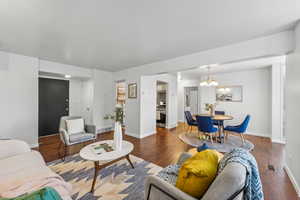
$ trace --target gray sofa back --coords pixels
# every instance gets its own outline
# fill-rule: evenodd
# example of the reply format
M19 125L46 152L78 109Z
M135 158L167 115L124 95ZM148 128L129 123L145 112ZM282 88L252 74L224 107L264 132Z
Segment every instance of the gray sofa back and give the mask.
M243 198L243 192L240 192L244 187L246 179L246 168L242 165L238 163L230 163L228 164L227 164L223 171L217 176L205 194L201 199L202 200L216 200L214 199L221 200L242 200Z

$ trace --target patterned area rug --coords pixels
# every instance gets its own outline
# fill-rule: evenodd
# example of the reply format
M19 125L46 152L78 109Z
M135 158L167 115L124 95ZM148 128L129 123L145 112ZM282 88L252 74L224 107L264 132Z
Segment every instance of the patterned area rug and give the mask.
M232 149L237 148L242 148L247 150L250 151L254 148L254 144L247 140L246 139L244 145L242 145L242 142L239 136L230 135L228 136L228 140L224 143L218 143L214 142L213 144L208 140L201 140L194 134L187 133L183 133L178 136L183 142L195 147L197 147L204 144L205 143L209 146L210 146L220 152L226 153L231 151Z
M96 183L94 193L90 193L90 191L94 174L94 163L90 161L85 161L78 154L67 157L65 161L58 160L48 163L48 166L57 173L64 178L64 180L72 184L73 188L73 192L72 199L89 200L137 200L144 199L144 186L145 178L149 175L156 175L162 168L154 164L137 157L130 155L130 158L134 165L135 169L132 169L126 159L117 162L107 167L100 170Z

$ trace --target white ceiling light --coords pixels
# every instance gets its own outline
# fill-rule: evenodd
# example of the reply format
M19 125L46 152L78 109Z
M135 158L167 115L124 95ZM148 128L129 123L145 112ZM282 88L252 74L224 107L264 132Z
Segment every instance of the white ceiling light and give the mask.
M71 75L65 75L65 78L70 79L71 77Z
M210 66L207 67L208 71L207 79L203 81L200 82L200 86L205 87L215 87L219 85L219 83L215 80L211 78L210 73Z

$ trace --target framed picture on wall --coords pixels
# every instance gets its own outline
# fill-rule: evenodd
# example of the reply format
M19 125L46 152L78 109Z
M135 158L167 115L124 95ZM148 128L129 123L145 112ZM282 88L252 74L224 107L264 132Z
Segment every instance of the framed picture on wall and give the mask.
M128 98L137 98L137 84L135 83L130 83L132 84L128 84Z
M216 87L216 101L229 102L242 102L243 100L243 87L241 86L220 86Z

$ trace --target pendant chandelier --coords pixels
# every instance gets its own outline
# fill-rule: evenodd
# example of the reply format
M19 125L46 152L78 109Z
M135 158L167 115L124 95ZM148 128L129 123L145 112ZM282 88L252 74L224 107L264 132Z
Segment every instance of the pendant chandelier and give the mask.
M207 79L203 81L200 82L200 86L205 87L215 87L219 85L219 84L216 80L212 79L212 77L210 75L210 66L207 66L208 72Z

